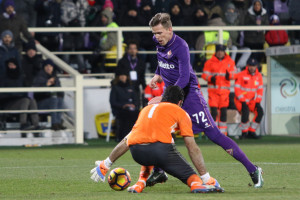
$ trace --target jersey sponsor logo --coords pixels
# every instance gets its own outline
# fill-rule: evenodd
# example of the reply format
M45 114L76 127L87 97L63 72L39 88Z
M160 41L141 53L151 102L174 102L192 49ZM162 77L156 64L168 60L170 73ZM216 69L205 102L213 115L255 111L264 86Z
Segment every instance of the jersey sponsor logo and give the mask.
M159 67L166 69L173 69L176 67L172 64L164 63L165 62L159 61L158 62Z

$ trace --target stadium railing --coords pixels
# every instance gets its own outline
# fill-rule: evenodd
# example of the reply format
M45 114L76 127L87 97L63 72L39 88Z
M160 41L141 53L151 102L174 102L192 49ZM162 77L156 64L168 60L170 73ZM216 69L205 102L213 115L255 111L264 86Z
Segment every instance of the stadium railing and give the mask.
M120 27L116 28L98 27L71 27L65 28L67 27L53 28L48 27L46 28L29 28L29 32L36 32L40 33L45 32L54 32L58 33L69 32L100 32L104 31L113 32L117 32L118 39L117 40L117 57L118 59L122 58L122 32L148 32L152 30L148 27ZM300 26L290 25L286 26L201 26L185 27L187 26L181 27L173 27L173 31L191 31L195 32L204 31L218 31L219 43L223 45L223 36L221 33L224 31L250 31L265 30L263 31L270 30L300 30ZM57 51L52 53L56 55L71 54L84 54L86 55L94 53L91 51ZM148 53L154 54L157 52L153 51L139 51L139 53L144 54L150 54ZM194 50L189 52L196 54L204 52L206 51L200 50ZM259 52L265 50L258 50L252 49L251 52ZM100 54L111 53L113 52L107 51L102 51ZM235 50L238 52L243 52L243 50Z

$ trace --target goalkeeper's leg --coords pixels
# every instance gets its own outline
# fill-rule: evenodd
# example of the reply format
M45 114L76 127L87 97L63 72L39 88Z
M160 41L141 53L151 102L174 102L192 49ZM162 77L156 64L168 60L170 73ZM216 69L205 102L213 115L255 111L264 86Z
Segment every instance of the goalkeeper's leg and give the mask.
M146 186L148 187L149 186L153 186L158 183L163 183L167 181L168 179L168 177L166 173L161 168L155 167L154 168L151 174L148 178L146 182Z
M141 169L138 181L137 182L137 183L132 186L128 188L128 192L137 193L141 193L146 186L146 182L153 168L153 166L142 166Z

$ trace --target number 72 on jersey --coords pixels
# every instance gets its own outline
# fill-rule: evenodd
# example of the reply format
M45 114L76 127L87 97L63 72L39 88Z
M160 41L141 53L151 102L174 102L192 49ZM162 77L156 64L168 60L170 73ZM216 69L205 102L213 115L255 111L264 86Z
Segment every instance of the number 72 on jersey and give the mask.
M191 114L193 115L191 116L196 118L196 121L199 125L199 117L201 119L202 123L206 122L207 120L207 119L204 112L202 111L201 111L198 113Z

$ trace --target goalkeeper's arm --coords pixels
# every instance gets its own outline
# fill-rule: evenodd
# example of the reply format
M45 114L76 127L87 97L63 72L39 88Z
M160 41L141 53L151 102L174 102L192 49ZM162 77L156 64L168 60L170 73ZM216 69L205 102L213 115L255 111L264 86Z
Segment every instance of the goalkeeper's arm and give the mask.
M112 165L115 161L129 150L129 148L127 145L127 140L128 134L112 151L109 156L104 160L95 162L96 167L91 170L90 173L92 174L90 178L96 182L98 182L100 179L103 183L105 180L105 176L108 171Z
M112 163L115 162L115 161L129 150L129 147L127 145L127 138L128 134L117 146L113 149L108 158L109 158Z

